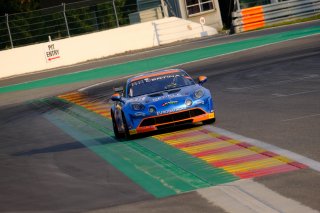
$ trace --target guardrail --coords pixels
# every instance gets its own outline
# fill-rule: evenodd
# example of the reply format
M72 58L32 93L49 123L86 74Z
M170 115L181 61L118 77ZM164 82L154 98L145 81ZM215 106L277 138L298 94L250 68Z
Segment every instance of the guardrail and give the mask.
M234 30L236 33L248 31L252 30L266 26L289 19L309 17L320 13L320 0L289 0L278 3L275 3L267 5L253 7L240 10L232 13Z

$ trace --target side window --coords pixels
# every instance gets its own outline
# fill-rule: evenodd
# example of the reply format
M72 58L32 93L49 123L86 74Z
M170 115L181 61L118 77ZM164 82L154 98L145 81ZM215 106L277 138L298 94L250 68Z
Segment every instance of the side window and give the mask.
M125 97L129 97L129 94L127 93L129 89L131 86L132 85L125 85L124 88L124 93L123 93Z
M130 88L128 93L129 97L133 97L133 88L132 87Z
M188 15L191 15L207 11L213 10L214 8L213 0L185 0L186 4L187 12Z

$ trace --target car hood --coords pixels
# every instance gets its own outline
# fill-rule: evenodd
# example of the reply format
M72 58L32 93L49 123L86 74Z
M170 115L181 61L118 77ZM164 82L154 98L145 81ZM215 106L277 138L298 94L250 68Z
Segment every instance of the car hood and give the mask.
M172 101L171 105L172 104L174 104L174 101L179 101L179 102L183 101L183 102L188 98L192 100L193 100L194 92L197 90L203 88L199 85L191 85L193 86L189 86L173 89L166 91L157 92L157 93L148 94L141 96L128 99L127 100L128 103L140 103L144 105L157 105L155 106L164 105L167 101Z

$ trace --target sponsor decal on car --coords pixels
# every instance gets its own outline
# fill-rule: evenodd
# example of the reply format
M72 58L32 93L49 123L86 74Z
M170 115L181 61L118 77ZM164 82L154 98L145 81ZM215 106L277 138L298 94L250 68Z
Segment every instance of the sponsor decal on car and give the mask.
M197 100L196 99L195 104L204 104L204 101L202 100Z
M181 97L183 95L181 93L177 93L175 94L171 94L158 97L152 99L153 103L154 102L164 99L168 99L177 97Z
M170 102L166 102L161 105L164 107L168 105L173 105L178 103L178 101L168 101Z
M133 102L141 102L145 101L146 97L144 95L143 97L139 97L133 98L130 100Z
M185 107L182 107L173 109L167 110L165 110L157 112L157 115L160 115L167 114L179 111L184 110L187 108Z

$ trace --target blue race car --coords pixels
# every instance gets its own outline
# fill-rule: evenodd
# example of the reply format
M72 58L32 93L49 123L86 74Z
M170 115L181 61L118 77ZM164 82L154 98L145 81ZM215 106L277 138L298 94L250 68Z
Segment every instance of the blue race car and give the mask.
M213 123L215 119L214 107L212 97L209 90L201 85L207 81L207 76L199 76L197 84L185 71L178 69L171 69L143 74L128 79L125 88L121 87L115 89L115 93L110 99L115 102L111 108L111 114L114 133L117 138L130 138L131 135L153 131L185 124L201 122L205 124Z

